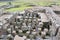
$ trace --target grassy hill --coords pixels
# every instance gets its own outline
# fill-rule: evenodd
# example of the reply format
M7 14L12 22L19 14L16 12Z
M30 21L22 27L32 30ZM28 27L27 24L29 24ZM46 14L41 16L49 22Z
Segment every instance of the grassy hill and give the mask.
M60 0L16 0L12 2L11 1L12 5L20 5L20 7L16 8L11 8L4 11L16 11L20 10L21 11L27 8L31 8L33 6L27 6L31 4L32 4L40 6L48 6L55 3L59 5L60 5ZM5 3L6 3L6 2L5 1ZM3 3L2 2L2 4L3 4Z

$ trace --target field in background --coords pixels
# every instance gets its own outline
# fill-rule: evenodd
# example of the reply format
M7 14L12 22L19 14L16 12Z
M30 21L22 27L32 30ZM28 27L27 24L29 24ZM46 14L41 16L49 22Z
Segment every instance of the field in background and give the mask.
M33 6L27 6L33 4L33 5L42 6L48 6L52 4L53 4L57 3L55 4L60 5L60 0L17 0L10 3L13 5L20 5L18 6L20 7L16 8L5 9L5 11L19 11L20 10L21 11L27 8L31 8ZM0 2L0 6L3 5L5 5L9 3L7 2Z

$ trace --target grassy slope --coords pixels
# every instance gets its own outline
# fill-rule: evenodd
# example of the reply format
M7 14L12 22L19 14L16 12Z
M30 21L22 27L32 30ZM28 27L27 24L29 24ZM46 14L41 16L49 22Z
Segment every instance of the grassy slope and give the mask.
M60 4L60 0L55 1L53 0L18 0L11 3L14 5L20 5L20 7L18 8L13 8L5 10L6 11L16 11L20 10L21 11L27 8L32 8L26 5L30 3L35 4L41 6L47 6L53 3L57 2L57 4Z
M0 6L5 5L8 3L6 2L0 2Z

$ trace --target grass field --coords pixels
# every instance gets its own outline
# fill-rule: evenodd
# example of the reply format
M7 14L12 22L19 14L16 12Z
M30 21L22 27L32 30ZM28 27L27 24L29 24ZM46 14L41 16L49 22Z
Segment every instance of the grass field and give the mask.
M8 3L6 2L0 2L0 6L5 5Z
M59 6L60 4L60 0L18 0L10 3L12 3L12 5L20 5L20 7L16 8L5 9L5 11L11 11L9 12L13 11L11 12L15 11L19 11L20 10L21 11L27 8L31 8L31 6L27 6L27 5L32 4L40 6L48 6L54 3L58 4ZM0 6L1 5L8 4L8 2L0 2ZM3 3L4 3L5 4L3 4Z

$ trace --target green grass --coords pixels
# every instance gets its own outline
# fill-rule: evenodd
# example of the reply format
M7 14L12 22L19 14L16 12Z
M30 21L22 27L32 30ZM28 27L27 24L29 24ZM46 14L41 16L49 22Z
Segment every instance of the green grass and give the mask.
M5 5L8 3L6 2L0 2L0 6Z
M26 6L29 5L31 2L31 4L35 4L39 6L48 6L56 2L51 0L50 1L48 0L43 1L45 0L18 0L20 1L15 2L17 1L11 3L14 5L20 5L20 7L16 8L5 9L5 11L11 11L9 12L13 11L11 12L16 11L21 11L27 8L31 8L31 6ZM60 6L60 0L58 0L56 4L59 4ZM0 3L2 5L4 3ZM5 4L7 4L6 2Z
M21 7L17 8L14 8L6 10L5 11L13 12L16 11L22 11L27 8L32 8L30 7Z

